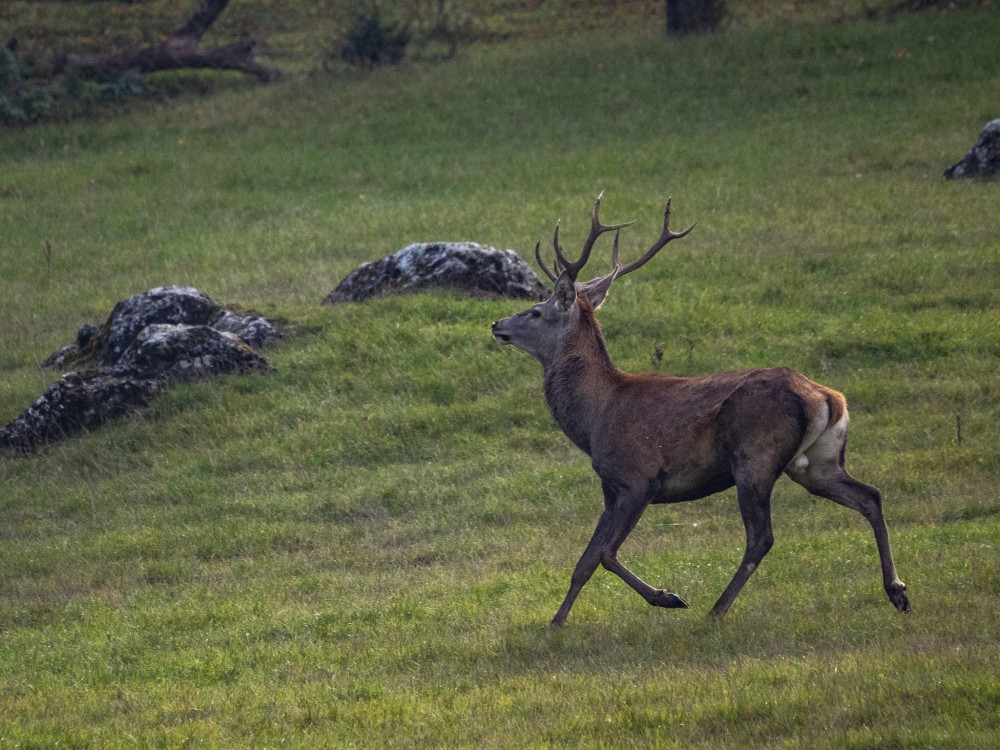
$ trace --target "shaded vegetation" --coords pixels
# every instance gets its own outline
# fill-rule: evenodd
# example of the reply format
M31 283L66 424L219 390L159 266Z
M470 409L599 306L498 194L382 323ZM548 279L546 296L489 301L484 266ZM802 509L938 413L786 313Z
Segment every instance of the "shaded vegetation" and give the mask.
M619 0L615 2L523 2L519 0L378 0L360 4L346 0L326 0L305 4L290 4L266 0L247 0L229 6L207 33L208 45L241 38L260 41L264 56L276 66L261 65L261 70L279 70L296 75L350 75L352 68L399 62L406 54L423 61L449 59L470 46L519 38L551 38L592 28L619 30L663 29L666 6L661 0ZM119 112L123 101L139 98L159 101L180 95L224 91L253 85L238 74L222 71L183 70L140 75L134 68L103 75L66 70L66 58L117 54L143 47L155 47L175 29L180 13L194 10L194 2L182 8L170 0L146 0L142 3L10 0L0 11L8 53L0 53L0 124L20 126L41 121L91 117L109 108ZM948 13L962 7L990 7L991 0L975 0L906 2L855 0L830 5L825 3L787 3L758 0L750 3L691 3L694 22L699 29L754 27L781 19L827 24L853 19L889 17L914 11ZM17 71L12 84L9 74L12 64Z

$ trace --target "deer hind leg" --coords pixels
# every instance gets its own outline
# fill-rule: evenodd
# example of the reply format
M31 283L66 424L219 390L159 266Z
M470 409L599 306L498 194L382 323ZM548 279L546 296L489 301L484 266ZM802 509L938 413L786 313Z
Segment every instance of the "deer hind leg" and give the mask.
M721 617L725 615L734 600L774 543L771 521L770 496L774 480L759 484L743 479L737 481L737 490L738 502L746 533L746 544L744 556L733 578L711 610L711 615Z
M867 519L873 530L879 555L884 587L890 601L901 612L910 612L910 606L905 585L898 577L891 553L887 527L883 514L881 493L877 488L863 483L851 476L842 465L842 459L832 462L817 461L815 456L809 456L810 464L802 470L790 470L789 475L811 493L831 500L843 506L856 510Z
M787 467L786 473L810 492L857 511L867 519L873 530L879 554L884 587L891 602L901 612L910 612L910 604L905 592L907 587L898 577L891 553L887 528L883 514L881 492L876 488L858 481L846 471L844 460L847 436L847 414L839 420L832 424Z
M642 596L650 605L671 608L687 608L687 604L678 596L665 590L653 588L639 578L617 560L617 551L637 523L649 501L645 499L637 499L624 493L617 493L605 482L605 508L589 543L574 569L569 590L559 610L551 622L551 627L558 627L563 624L579 592L591 577L599 564L617 575Z

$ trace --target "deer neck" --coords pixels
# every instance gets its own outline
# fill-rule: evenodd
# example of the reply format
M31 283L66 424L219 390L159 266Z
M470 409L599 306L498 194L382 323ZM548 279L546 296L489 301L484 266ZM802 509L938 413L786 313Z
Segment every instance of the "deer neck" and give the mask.
M623 376L610 359L600 327L589 304L582 296L578 304L580 320L566 334L558 351L545 367L544 378L546 401L555 420L570 439L583 451L590 454L592 427L610 399L616 386Z

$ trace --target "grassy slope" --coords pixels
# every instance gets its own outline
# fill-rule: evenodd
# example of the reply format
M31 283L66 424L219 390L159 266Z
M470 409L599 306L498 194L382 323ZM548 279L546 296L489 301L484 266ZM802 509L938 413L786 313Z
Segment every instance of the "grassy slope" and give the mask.
M818 27L799 24L669 42L639 31L469 49L453 64L378 71L362 81L310 78L105 120L4 133L0 161L0 420L16 416L53 377L35 366L83 323L100 321L117 299L160 283L191 283L217 298L294 322L294 335L269 355L277 374L178 388L147 412L18 462L3 461L0 521L0 745L422 745L467 746L988 747L997 730L1000 506L997 501L998 271L997 185L944 184L939 172L962 155L999 97L996 13L960 13ZM640 218L623 240L633 253L655 235L663 198L673 193L677 225L698 220L697 232L613 291L602 315L613 356L626 369L647 369L655 343L664 344L664 368L683 373L787 363L847 393L852 406L851 470L883 488L901 575L911 587L914 615L899 618L881 594L872 537L861 520L784 482L775 493L776 547L721 626L702 619L740 559L742 531L731 493L687 506L651 509L622 552L638 575L682 593L695 607L687 614L649 609L612 575L595 575L560 633L545 630L596 517L600 491L586 461L557 433L542 404L537 364L490 344L488 322L521 307L436 295L329 309L316 303L351 267L417 240L460 237L526 251L561 215L567 248L584 235L591 198L606 188L606 218Z

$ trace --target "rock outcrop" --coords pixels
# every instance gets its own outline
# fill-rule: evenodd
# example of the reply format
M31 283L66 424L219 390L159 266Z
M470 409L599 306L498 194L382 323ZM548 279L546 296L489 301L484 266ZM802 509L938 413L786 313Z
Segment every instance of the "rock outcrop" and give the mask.
M241 316L223 308L220 304L190 286L157 288L118 303L103 326L83 326L74 342L50 356L43 366L77 368L60 376L26 411L0 429L0 450L21 454L35 451L39 446L96 426L146 405L170 385L230 373L267 372L271 366L255 351L267 341L281 336L276 325L257 315Z
M74 342L54 353L43 363L43 367L62 368L88 364L97 365L114 365L143 329L152 324L201 325L234 334L253 348L259 348L268 340L280 337L280 332L274 324L258 315L239 316L193 287L169 286L155 288L121 301L115 305L106 322L100 327L85 325L80 329Z
M545 299L549 293L528 264L514 250L502 250L469 242L416 243L378 261L363 264L350 274L323 300L323 304L360 301L370 298L423 291L433 288L447 288L482 297L529 299Z
M982 129L976 142L968 154L961 160L947 169L944 173L945 179L972 178L990 179L1000 173L1000 119L996 119L987 123Z

